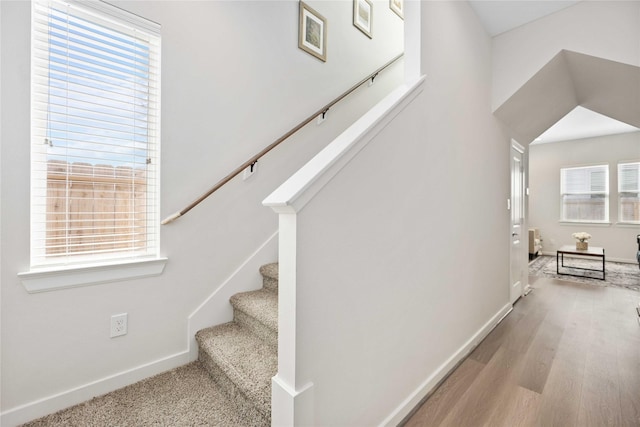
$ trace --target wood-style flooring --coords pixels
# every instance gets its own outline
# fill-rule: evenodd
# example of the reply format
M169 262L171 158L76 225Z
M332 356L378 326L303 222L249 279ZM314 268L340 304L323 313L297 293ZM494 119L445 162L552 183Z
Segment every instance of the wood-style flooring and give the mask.
M534 290L515 304L513 310L431 395L406 423L405 427L474 426L541 426L578 427L640 426L640 326L635 308L640 301L640 293L622 288L594 286L558 280L532 277L530 281Z

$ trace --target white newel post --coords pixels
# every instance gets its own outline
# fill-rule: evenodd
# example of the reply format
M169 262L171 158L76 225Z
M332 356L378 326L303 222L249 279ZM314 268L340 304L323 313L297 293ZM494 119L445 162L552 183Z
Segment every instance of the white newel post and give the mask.
M311 426L313 422L313 402L312 383L305 384L300 387L296 386L296 316L297 312L296 295L296 263L297 241L297 214L294 207L268 205L265 200L265 205L272 207L279 216L279 247L278 346L278 372L272 380L272 426Z

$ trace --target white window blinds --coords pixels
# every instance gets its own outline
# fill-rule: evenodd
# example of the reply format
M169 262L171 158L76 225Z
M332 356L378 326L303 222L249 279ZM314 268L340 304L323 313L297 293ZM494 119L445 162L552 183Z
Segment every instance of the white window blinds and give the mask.
M158 223L160 89L159 85L160 41L158 25L99 1L70 2L37 0L32 3L32 97L31 244L32 266L157 256L159 248Z
M640 161L633 163L622 163L618 164L618 185L619 207L619 218L621 222L640 223Z
M567 168L561 168L561 197L562 221L605 222L609 221L608 208L609 187L608 170L608 165L599 165L595 166Z

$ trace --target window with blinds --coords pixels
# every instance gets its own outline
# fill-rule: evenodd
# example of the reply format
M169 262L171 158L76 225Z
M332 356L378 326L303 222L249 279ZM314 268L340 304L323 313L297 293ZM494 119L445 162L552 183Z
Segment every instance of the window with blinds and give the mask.
M618 164L618 186L619 208L619 220L623 222L640 224L640 161L633 163L622 163Z
M565 168L561 168L561 213L563 221L588 222L609 222L609 186L608 165L598 165L596 166Z
M32 66L31 255L32 267L148 257L157 257L159 253L159 179L160 88L159 84L160 38L159 25L99 1L77 1L37 0L32 2Z

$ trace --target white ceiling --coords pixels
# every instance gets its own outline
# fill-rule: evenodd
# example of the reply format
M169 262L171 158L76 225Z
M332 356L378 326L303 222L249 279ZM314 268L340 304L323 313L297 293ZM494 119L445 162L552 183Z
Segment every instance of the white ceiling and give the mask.
M534 143L544 143L555 142L600 136L624 133L638 131L638 128L616 120L582 107L578 106L563 118L537 138Z
M580 1L557 0L470 0L470 4L476 13L487 32L493 37L571 6ZM538 142L545 143L636 131L639 129L582 107L578 106L540 136Z
M535 1L527 0L470 0L471 6L475 11L486 30L492 37L558 11L579 2L579 0L539 0Z

